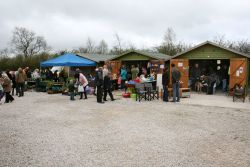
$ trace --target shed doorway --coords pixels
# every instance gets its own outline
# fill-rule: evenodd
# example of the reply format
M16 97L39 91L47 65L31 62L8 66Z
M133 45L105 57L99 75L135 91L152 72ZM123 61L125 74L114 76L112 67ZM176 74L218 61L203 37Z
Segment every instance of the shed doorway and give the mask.
M227 91L229 83L229 72L230 60L228 59L214 59L210 60L200 59L197 59L193 60L189 60L189 86L190 86L192 90L196 90L197 88L195 84L197 80L197 73L201 73L200 74L200 76L205 75L203 76L210 77L212 76L216 81L214 89L219 92L226 91ZM223 88L223 79L227 78L226 79L226 81L224 79L224 83L225 81L226 83L226 89L224 85L224 91ZM201 72L197 72L195 65L196 67L198 63L198 68L200 71Z

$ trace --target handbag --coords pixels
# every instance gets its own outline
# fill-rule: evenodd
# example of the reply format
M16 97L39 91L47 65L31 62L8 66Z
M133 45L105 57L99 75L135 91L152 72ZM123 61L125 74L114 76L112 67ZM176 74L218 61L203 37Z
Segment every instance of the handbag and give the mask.
M78 92L84 92L84 88L83 85L79 85L78 88Z

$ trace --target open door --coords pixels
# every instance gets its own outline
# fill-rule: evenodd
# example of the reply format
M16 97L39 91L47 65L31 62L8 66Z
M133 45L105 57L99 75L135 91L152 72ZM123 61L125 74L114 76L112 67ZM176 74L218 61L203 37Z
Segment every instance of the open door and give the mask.
M113 74L118 74L121 67L121 61L117 60L113 61L108 61L105 63L108 67L109 69L112 73Z
M247 59L245 58L233 58L231 59L230 60L230 76L229 87L230 89L234 87L235 84L239 84L241 86L246 86L247 80Z
M182 88L188 88L189 74L189 60L187 59L171 59L170 62L170 82L172 86L172 78L171 73L172 69L171 64L175 64L176 68L177 67L181 74L181 80L180 78L181 83L182 84L180 84Z

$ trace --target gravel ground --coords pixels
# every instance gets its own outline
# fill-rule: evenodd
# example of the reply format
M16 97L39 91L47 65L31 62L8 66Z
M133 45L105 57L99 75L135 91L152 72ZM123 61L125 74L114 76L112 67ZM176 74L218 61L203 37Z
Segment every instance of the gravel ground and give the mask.
M144 102L139 103L129 99L118 98L114 103L110 101L104 104L96 104L95 97L90 96L88 100L77 100L73 102L69 101L69 97L60 95L48 95L44 93L39 93L29 92L22 98L17 98L13 103L0 105L0 166L30 166L53 167L60 166L64 167L81 166L95 167L100 166L114 167L121 166L129 166L151 167L155 166L202 167L218 166L233 167L250 167L250 102L244 104L240 102L234 103L226 97L216 97L214 101L222 101L214 106L205 99L211 101L211 96L201 95L195 95L188 99L182 99L182 103L164 103L160 101Z

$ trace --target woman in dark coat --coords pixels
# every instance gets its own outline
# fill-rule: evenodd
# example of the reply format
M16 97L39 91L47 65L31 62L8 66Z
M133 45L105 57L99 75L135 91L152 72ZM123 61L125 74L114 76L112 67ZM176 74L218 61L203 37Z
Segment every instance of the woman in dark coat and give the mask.
M16 87L16 85L15 74L10 72L11 71L7 70L6 73L8 77L12 82L12 94L11 92L12 96L14 95L14 91ZM17 96L17 91L16 94Z
M13 101L14 99L11 95L10 93L12 88L11 85L11 81L7 75L3 74L2 77L3 75L3 87L5 95L5 103L8 103Z
M168 85L169 83L168 70L166 67L163 71L162 80L162 84L164 92L163 93L163 101L168 102L169 101L168 98Z
M16 95L18 95L16 88L16 82L15 73L14 72L10 75L12 75L12 79L11 77L12 83L12 97L14 94L14 90L16 90Z

